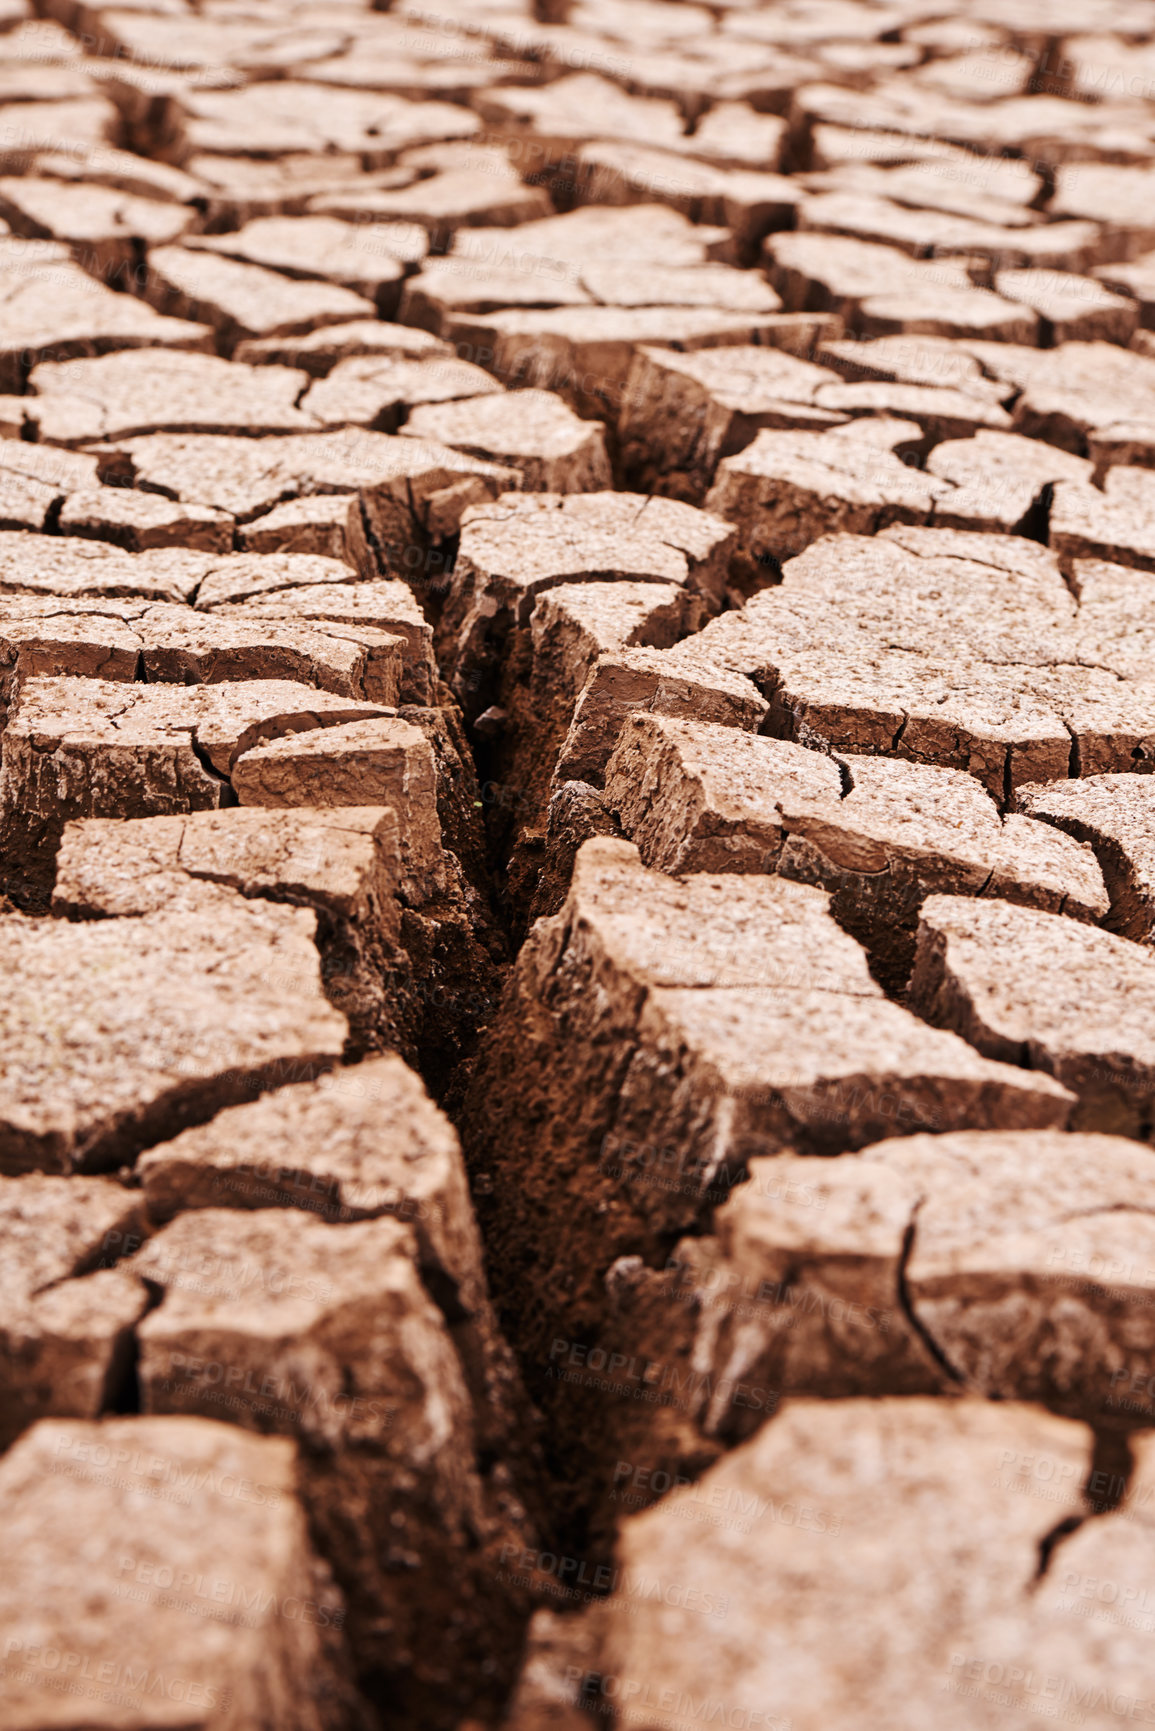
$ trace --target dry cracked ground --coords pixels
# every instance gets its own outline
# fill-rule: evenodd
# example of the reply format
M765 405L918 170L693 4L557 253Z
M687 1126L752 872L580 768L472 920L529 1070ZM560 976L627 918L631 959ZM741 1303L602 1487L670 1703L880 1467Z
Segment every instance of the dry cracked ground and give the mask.
M1026 1731L1155 1723L1155 0L385 0L0 0L0 1731Z

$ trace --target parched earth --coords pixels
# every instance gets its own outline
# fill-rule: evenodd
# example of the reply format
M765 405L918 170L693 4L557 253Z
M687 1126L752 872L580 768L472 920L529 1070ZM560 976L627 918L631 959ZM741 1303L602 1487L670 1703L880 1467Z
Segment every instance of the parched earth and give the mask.
M0 1731L1021 1731L1155 1722L1155 0L383 0L0 0Z

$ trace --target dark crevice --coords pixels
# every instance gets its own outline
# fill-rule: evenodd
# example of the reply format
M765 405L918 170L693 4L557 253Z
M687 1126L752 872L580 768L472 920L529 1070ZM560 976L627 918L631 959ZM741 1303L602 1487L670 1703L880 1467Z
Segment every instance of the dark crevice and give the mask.
M1064 722L1070 737L1070 747L1068 763L1068 776L1072 779L1079 779L1081 775L1081 761L1079 740L1076 731L1068 724Z
M142 1413L143 1407L139 1374L140 1345L134 1331L122 1341L114 1353L105 1384L101 1405L101 1415L127 1415Z
M220 784L221 794L220 809L238 805L237 797L228 778L216 769L207 750L199 741L194 732L188 735L191 750L206 773L216 782Z
M1053 483L1048 482L1044 486L1027 511L1014 528L1014 533L1033 540L1045 546L1049 545L1050 517L1054 491Z
M1038 1556L1035 1575L1031 1586L1037 1587L1047 1574L1055 1551L1063 1541L1083 1525L1086 1517L1081 1515L1072 1515L1066 1517L1040 1539L1038 1546Z
M1073 569L1068 563L1061 559L1058 562L1060 574L1068 591L1076 602L1077 607L1081 601L1081 590L1076 580Z
M1129 1436L1123 1430L1100 1430L1095 1432L1091 1465L1084 1493L1091 1515L1095 1517L1115 1512L1123 1503L1129 1491L1134 1469L1134 1459Z
M130 242L131 263L128 270L129 281L124 285L125 291L143 299L148 275L148 248L144 238L135 235Z
M915 1205L911 1219L904 1233L896 1281L898 1302L912 1330L922 1342L935 1362L952 1382L962 1385L965 1379L951 1362L938 1342L917 1314L908 1286L907 1271L915 1243L918 1217L922 1204L921 1198Z
M470 1322L470 1317L461 1300L458 1284L441 1264L422 1261L420 1269L422 1282L430 1297L440 1311L451 1330L462 1324Z
M768 550L763 550L755 556L755 563L768 574L768 581L771 586L781 583L783 574L782 569L783 561L779 555Z
M113 1357L105 1383L101 1404L101 1415L121 1415L140 1414L143 1409L139 1370L140 1357L139 1320L123 1336ZM158 1283L146 1279L142 1281L147 1293L147 1303L143 1315L155 1310L164 1298L164 1287Z
M1090 846L1100 867L1110 903L1110 910L1100 923L1105 930L1141 943L1149 942L1152 934L1153 913L1131 860L1116 839L1100 832L1076 817L1037 811L1030 814L1037 821L1044 822Z
M374 576L384 577L389 574L390 567L383 548L374 530L363 497L358 502L358 508L362 533L366 544L372 554L375 567Z
M458 557L460 535L456 534L428 546L425 559L424 595L418 594L426 620L435 627L439 622L443 607L452 585Z
M1045 211L1053 198L1056 190L1056 170L1053 164L1043 161L1031 161L1031 168L1041 181L1040 189L1027 208L1036 211Z

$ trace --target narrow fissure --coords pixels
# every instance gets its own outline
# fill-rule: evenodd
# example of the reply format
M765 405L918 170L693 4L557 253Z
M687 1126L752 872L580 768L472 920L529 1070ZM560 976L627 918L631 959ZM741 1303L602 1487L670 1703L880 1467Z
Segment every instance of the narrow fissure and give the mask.
M909 1223L904 1232L897 1274L897 1299L909 1325L921 1341L934 1361L951 1380L961 1386L965 1383L965 1377L951 1362L943 1348L918 1315L909 1288L907 1273L915 1245L918 1215L923 1205L921 1199L915 1206Z

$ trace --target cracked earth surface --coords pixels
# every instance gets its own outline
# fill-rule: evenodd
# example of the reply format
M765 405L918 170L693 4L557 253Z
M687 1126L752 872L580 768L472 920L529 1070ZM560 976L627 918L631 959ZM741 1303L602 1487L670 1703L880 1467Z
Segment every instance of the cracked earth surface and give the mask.
M1155 1721L1155 0L483 0L0 0L0 1518L0 1731L926 1731L1017 1731Z

